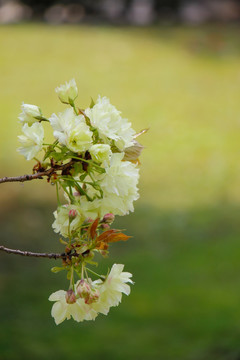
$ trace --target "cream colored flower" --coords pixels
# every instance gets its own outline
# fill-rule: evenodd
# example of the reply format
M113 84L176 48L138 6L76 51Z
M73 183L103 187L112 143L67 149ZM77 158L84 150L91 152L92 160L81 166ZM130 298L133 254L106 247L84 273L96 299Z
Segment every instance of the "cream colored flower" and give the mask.
M73 79L68 82L64 83L66 84L61 85L55 89L55 91L58 95L59 98L61 102L66 103L66 104L71 103L75 100L78 95L78 91L75 79Z
M62 144L67 146L71 150L74 152L80 152L85 151L91 146L92 142L92 133L86 123L83 115L76 116L72 108L67 108L64 112L57 114L59 115L53 114L49 119L50 123L54 131L53 134L56 139Z
M122 151L127 147L133 146L133 138L135 131L131 128L131 124L128 120L121 117L121 112L119 111L112 105L107 97L99 97L94 106L85 110L86 115L88 116L91 122L92 126L96 127L99 133L100 138L106 143L110 143L109 139L114 141L115 145Z
M106 278L104 282L101 280L97 280L93 282L93 286L98 286L100 294L99 300L91 305L91 306L95 311L100 312L106 315L109 311L110 307L119 305L121 301L122 297L122 293L129 295L130 293L130 287L127 283L133 283L132 279L131 281L132 274L128 272L123 272L124 265L120 264L114 264L110 272Z
M49 119L51 125L54 131L53 134L54 136L61 144L66 145L67 141L68 134L70 130L75 124L76 120L76 116L72 108L67 108L64 112L56 114L52 114L50 118Z
M110 272L104 281L100 280L93 281L90 279L84 279L80 280L76 283L74 292L70 290L67 292L63 290L60 290L50 295L49 300L51 301L55 301L51 313L54 318L57 325L64 321L66 319L70 319L71 317L78 322L85 320L95 320L99 312L105 315L108 314L110 307L118 305L121 301L122 297L122 293L129 295L130 293L130 287L127 283L134 283L131 279L132 274L128 272L123 272L124 265L118 264L114 264ZM81 285L84 285L84 294L82 291ZM81 298L76 298L76 294Z
M72 317L75 321L79 322L85 320L94 320L98 314L95 310L85 303L83 299L77 299L75 303L69 305L66 301L66 294L67 292L63 290L60 290L50 295L49 301L55 301L55 302L52 308L51 314L55 321L57 325L64 321L65 319L69 320Z
M102 175L99 181L100 186L103 191L103 197L101 205L101 212L103 215L110 212L116 215L124 215L134 210L133 201L137 200L139 196L138 191L137 185L139 180L139 170L136 165L128 161L122 161L124 153L114 153L111 158L109 166L108 164L105 168L106 173Z
M92 143L92 133L86 123L84 117L81 115L77 117L77 122L76 126L72 126L68 133L67 141L66 144L68 148L74 152L82 152L88 150Z
M27 123L25 123L22 128L24 135L22 135L18 136L19 142L20 142L22 146L16 150L22 154L23 155L24 155L27 160L30 160L36 156L38 152L42 150L44 135L44 130L41 124L42 123L35 123L31 126L29 127Z
M30 125L38 121L37 117L41 117L41 111L39 107L35 105L28 104L22 103L21 108L22 112L20 114L18 118L19 119L21 123L25 124L26 123Z
M100 192L92 187L91 185L87 185L85 188L86 193L94 200L89 202L85 196L76 197L76 201L81 209L82 215L86 217L91 217L94 219L99 216L101 219L106 213L111 213L115 215L125 215L134 209L133 202L139 198L138 190L139 170L136 164L128 161L122 161L124 153L113 153L110 158L110 162L102 162L105 169L105 174L95 174L95 179L102 192L102 197L100 197ZM79 182L79 186L83 186L83 182ZM86 178L87 181L91 181L91 179Z
M111 149L109 145L107 144L93 144L89 149L89 151L93 160L96 161L101 162L105 161L109 162L110 157L111 153Z

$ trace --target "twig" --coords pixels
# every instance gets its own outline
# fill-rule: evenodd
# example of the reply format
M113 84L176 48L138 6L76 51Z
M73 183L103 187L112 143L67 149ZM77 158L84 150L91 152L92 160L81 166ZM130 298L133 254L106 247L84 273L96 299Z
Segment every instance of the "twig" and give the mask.
M49 172L48 174L45 170L45 172L42 172L30 175L26 175L13 177L5 177L0 179L0 183L11 182L22 182L29 181L35 179L42 179L44 175L45 176L49 176Z
M80 255L75 252L67 254L65 253L37 253L28 251L24 251L15 249L6 248L5 246L1 245L0 247L0 251L3 251L7 253L12 254L24 256L33 257L37 257L53 259L60 259L58 258L65 259L70 259L74 256L77 257Z
M60 171L60 170L64 171L71 167L74 161L72 160L66 164L62 165L56 165L47 170L40 172L34 173L36 174L18 176L14 177L8 177L0 178L0 183L13 182L23 182L32 180L37 179L43 179L44 176L51 177L56 171Z
M0 247L0 251L3 251L7 253L12 254L24 256L35 257L43 257L52 259L53 258L55 259L62 258L67 255L64 253L65 254L53 253L38 253L27 251L18 250L14 249L6 248L6 247L1 245Z

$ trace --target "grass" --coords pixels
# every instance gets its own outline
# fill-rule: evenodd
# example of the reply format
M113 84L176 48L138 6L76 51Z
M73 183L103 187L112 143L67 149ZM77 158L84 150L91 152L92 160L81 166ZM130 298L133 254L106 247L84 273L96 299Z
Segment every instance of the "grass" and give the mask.
M79 86L79 104L85 108L99 93L107 96L133 123L135 130L150 127L150 131L140 140L147 149L143 152L140 189L141 198L136 205L136 213L117 220L118 225L134 237L126 243L112 246L110 259L100 265L100 270L113 263L125 263L127 270L133 272L135 283L131 296L125 297L120 307L112 310L108 317L101 316L93 323L76 324L70 321L56 327L49 315L51 305L47 300L50 293L66 286L62 276L49 273L51 261L26 259L2 254L0 278L1 297L0 358L6 360L54 358L117 359L202 360L239 360L240 314L240 268L239 191L240 169L239 160L240 106L238 93L240 45L238 28L151 28L147 29L100 27L55 27L34 24L0 27L0 40L2 51L0 55L1 86L0 90L1 110L0 176L28 173L33 163L28 163L16 153L17 137L21 130L16 121L22 101L39 105L47 116L64 108L55 95L53 88L74 76ZM52 213L56 205L52 187L44 182L33 182L24 185L4 183L0 190L2 243L10 247L41 251L57 249L57 236L51 231Z

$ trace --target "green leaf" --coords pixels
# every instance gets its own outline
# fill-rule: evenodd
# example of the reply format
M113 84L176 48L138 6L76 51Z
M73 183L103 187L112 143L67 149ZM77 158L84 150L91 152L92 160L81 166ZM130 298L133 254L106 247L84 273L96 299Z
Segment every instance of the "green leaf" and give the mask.
M93 99L91 97L91 102L89 107L92 108L94 107L95 103Z
M62 160L63 158L63 157L62 153L59 153L55 151L53 152L51 152L49 157L51 157L58 162Z
M80 181L82 181L83 182L88 174L86 172L80 176Z
M71 171L72 176L77 176L78 174L83 172L82 164L81 162L78 162L74 163L73 169Z

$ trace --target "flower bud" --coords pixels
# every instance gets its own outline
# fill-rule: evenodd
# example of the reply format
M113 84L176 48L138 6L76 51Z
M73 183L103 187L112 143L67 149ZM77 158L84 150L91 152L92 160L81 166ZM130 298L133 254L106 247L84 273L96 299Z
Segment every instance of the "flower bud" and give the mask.
M65 103L66 104L71 104L76 98L78 94L78 90L76 84L75 79L73 79L68 82L64 83L66 84L61 85L55 89L55 91L57 94L61 102Z
M70 290L67 291L65 297L67 303L70 304L74 304L76 301L76 297L74 291L70 289Z
M27 125L32 125L33 123L38 121L38 118L41 118L41 111L39 107L35 105L28 104L24 104L24 102L21 106L22 113L21 113L18 118L22 124L27 123L29 124Z
M69 220L71 221L75 219L77 215L77 211L75 209L71 209L69 212L68 217L69 215Z
M90 294L91 290L91 288L88 282L87 282L83 279L81 279L78 283L76 290L78 295L81 297L79 298L88 298Z
M106 230L110 229L110 225L106 223L102 223L104 224L101 224L101 228L105 230Z
M92 218L88 217L84 220L83 224L85 224L83 225L93 223L94 220Z
M106 213L108 214L105 214L102 220L103 223L110 224L114 221L115 217L114 214L110 213Z
M73 192L73 194L75 197L79 197L80 195L81 194L77 191Z
M97 301L99 298L100 294L98 289L92 289L88 297L85 298L85 303L89 305L90 304Z

